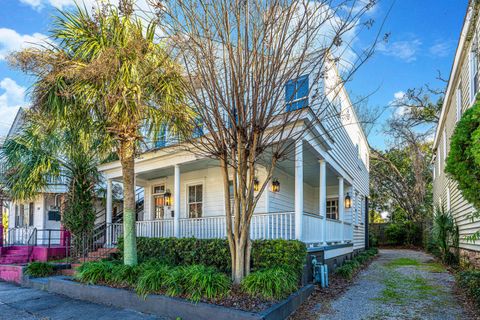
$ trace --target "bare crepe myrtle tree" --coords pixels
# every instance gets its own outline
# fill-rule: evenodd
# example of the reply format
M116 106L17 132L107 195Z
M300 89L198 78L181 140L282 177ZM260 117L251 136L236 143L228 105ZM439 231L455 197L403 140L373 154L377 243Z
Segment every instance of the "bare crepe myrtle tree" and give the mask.
M151 0L150 5L155 11L162 27L158 35L173 43L177 55L183 62L187 80L187 95L196 112L197 135L190 141L191 151L219 161L223 179L226 227L232 262L232 279L238 284L249 273L251 248L250 233L250 224L254 210L262 194L268 186L278 162L286 159L294 154L292 146L302 137L306 128L339 116L339 111L331 106L343 85L373 52L373 45L353 55L353 43L358 33L371 27L373 21L364 19L365 14L374 6L375 1L340 0L298 1L274 0L175 0L159 1ZM336 81L324 91L323 80L333 67L341 67L343 81ZM258 192L253 192L259 167L266 172L266 178L259 182ZM299 90L307 90L308 102L296 101L295 97ZM303 120L307 114L313 115L314 121L307 125ZM286 85L297 82L286 92ZM301 86L302 81L308 81L308 86Z

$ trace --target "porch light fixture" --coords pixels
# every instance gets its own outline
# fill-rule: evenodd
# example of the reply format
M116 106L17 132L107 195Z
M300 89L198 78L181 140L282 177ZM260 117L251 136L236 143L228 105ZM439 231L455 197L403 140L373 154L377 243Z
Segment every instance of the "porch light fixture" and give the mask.
M257 177L255 177L253 181L253 188L255 192L258 192L259 190L259 185L260 183Z
M171 200L172 200L170 191L167 190L164 194L164 201L166 206L171 206Z
M271 188L272 192L276 192L275 193L280 191L280 182L276 179L275 178L272 182L272 184Z
M351 208L351 196L350 198L349 194L348 192L345 198L344 207L348 209Z

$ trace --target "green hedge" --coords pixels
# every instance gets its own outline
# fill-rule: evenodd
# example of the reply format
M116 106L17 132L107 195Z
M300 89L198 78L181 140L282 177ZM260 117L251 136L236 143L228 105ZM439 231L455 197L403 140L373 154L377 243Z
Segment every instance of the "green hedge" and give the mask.
M230 272L231 268L231 260L228 243L226 239L207 239L185 238L152 238L138 237L137 244L138 258L140 262L155 259L170 265L190 265L199 264L214 267L218 270L224 272ZM306 248L304 243L296 240L256 240L252 242L252 270L258 270L280 266L287 266L299 273L302 271L306 256ZM123 239L120 237L118 245L121 253L123 253Z
M473 298L477 306L480 307L480 270L469 270L461 272L457 275L457 279L461 287L465 289L470 297Z

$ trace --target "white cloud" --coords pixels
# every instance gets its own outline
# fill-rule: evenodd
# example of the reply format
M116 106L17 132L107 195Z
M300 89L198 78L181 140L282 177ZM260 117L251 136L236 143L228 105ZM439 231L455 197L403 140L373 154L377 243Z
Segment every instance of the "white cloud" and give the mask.
M418 53L422 44L420 40L416 38L409 40L404 40L396 41L389 43L382 43L384 42L379 43L377 47L377 51L385 55L395 57L409 63L415 61Z
M114 5L118 5L118 0L19 0L23 3L28 5L37 10L41 10L49 5L58 9L63 9L75 7L75 3L78 3L81 7L85 6L89 10L97 6L101 3L109 3ZM143 15L139 12L151 12L150 7L147 0L135 0L135 8L139 13L139 15Z
M449 55L453 48L453 41L437 41L436 43L429 48L429 52L434 56L442 58L449 56Z
M396 100L400 100L404 98L405 96L405 92L403 91L399 91L395 93L394 92L394 97Z
M43 34L39 33L34 33L31 35L22 35L18 33L14 30L6 28L0 28L0 60L4 60L5 58L10 52L20 50L30 46L37 45L43 43L47 40L47 36Z
M25 98L26 88L17 84L15 81L10 78L5 78L0 81L0 137L4 136L7 134L11 124L12 123L17 112L20 107L26 104Z

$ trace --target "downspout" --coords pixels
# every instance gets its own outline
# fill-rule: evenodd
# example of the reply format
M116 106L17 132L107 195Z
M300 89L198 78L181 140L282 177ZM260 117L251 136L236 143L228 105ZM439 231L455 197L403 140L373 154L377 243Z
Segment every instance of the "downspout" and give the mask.
M365 213L366 211L365 218L365 249L368 249L369 247L369 199L367 196L365 199Z

